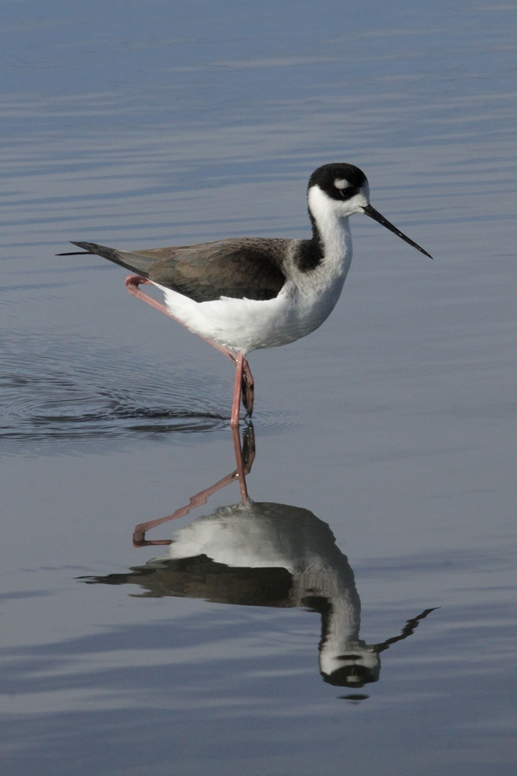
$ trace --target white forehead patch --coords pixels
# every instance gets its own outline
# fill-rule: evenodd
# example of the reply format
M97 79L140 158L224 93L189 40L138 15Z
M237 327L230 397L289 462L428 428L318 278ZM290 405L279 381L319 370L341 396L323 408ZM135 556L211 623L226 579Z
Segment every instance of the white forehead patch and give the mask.
M350 187L350 183L347 180L343 179L335 179L334 181L334 185L337 189L342 190L346 189L346 188Z

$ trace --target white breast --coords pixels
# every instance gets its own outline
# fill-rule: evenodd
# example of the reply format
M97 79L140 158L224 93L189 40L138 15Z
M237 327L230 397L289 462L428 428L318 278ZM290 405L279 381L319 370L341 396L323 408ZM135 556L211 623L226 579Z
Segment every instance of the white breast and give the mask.
M257 349L277 347L294 341L310 333L320 326L333 309L340 295L345 279L343 275L325 289L299 288L289 281L275 299L262 301L224 297L219 300L198 303L176 292L156 284L163 292L166 304L171 313L191 331L232 350L247 353Z
M300 249L300 241L292 240L285 258L285 269L288 279L276 298L265 300L240 299L227 297L212 301L196 302L177 292L155 283L164 295L166 304L172 315L193 332L222 346L245 354L257 349L277 347L294 341L312 332L324 322L333 309L341 293L352 258L352 244L348 220L329 210L326 200L321 201L323 194L318 188L310 200L311 208L317 215L325 254L317 267L308 271L299 271L296 260Z

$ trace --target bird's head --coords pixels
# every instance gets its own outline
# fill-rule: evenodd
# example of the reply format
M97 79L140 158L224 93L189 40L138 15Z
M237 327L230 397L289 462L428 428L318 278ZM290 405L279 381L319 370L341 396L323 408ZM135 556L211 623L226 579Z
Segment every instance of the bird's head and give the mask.
M308 199L309 211L318 226L323 225L327 219L336 217L340 219L347 218L356 213L363 213L378 222L406 242L430 258L430 254L405 235L375 209L370 203L370 196L368 180L362 171L353 165L345 163L335 163L322 166L313 172L310 178L308 186Z

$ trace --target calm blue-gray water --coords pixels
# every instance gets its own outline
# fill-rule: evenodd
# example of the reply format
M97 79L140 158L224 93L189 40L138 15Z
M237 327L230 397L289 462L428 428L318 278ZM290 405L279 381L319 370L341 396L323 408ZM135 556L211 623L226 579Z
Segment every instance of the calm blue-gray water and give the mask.
M25 776L263 775L330 776L335 774L513 776L517 768L516 594L517 418L517 7L511 3L453 2L222 1L5 2L1 2L0 350L1 564L1 755L5 772ZM125 271L94 256L56 256L74 239L127 248L180 245L234 235L309 236L305 193L310 172L331 160L359 165L369 177L373 205L435 257L432 262L369 219L353 217L354 258L341 300L324 327L293 345L250 355L257 391L254 427L256 454L247 481L252 503L241 506L229 420L233 379L232 364L199 339L125 292ZM144 541L133 543L134 526L178 512L180 517L148 530Z

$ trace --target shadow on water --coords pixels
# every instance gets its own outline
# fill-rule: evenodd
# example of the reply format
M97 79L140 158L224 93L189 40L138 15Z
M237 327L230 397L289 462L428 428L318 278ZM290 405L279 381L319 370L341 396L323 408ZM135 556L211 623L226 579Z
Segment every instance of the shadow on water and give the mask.
M144 598L180 597L199 598L213 603L280 608L298 608L321 615L322 631L318 649L320 673L324 681L332 685L357 690L380 679L380 653L412 635L420 622L435 609L429 608L407 620L400 633L379 643L370 644L360 637L361 605L352 569L347 558L338 547L329 525L306 509L284 504L252 501L248 496L245 481L255 458L254 429L250 424L245 430L242 448L238 430L233 431L237 468L221 480L196 494L189 502L168 516L137 525L133 535L133 546L167 545L167 553L125 573L80 578L90 584L121 585L139 585ZM221 506L211 513L197 518L177 532L174 539L147 539L145 534L158 526L189 514L193 509L206 503L212 494L238 480L241 490L241 503ZM367 699L367 695L356 693L340 697L352 701Z

